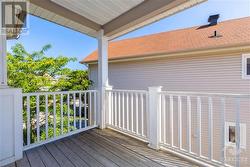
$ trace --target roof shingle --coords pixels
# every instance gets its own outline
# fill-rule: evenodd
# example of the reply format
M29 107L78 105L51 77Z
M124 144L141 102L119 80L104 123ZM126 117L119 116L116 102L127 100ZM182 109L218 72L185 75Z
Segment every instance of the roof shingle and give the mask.
M146 55L161 53L169 53L200 49L212 48L237 45L244 44L250 44L250 17L243 18L237 19L221 22L214 26L208 26L194 27L183 29L160 33L134 38L111 42L109 44L109 60L120 59L124 58L137 57L142 57ZM85 58L81 63L86 63L93 62L97 61L98 57L98 51L96 50ZM222 37L215 38L211 38L216 30L218 34Z

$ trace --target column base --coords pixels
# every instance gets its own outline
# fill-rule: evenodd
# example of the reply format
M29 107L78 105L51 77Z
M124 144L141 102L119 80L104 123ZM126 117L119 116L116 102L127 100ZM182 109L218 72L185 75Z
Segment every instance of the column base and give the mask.
M106 91L109 91L113 89L113 86L108 85L103 87L104 92L104 96L102 97L104 97L103 104L104 104L103 109L105 110L100 110L104 112L105 113L100 113L101 117L102 117L101 119L102 123L101 121L98 128L101 129L105 129L106 127L107 116L108 108L108 99L107 101L108 97L106 95Z
M150 143L149 142L148 147L155 150L160 150L160 147L157 145L155 145Z

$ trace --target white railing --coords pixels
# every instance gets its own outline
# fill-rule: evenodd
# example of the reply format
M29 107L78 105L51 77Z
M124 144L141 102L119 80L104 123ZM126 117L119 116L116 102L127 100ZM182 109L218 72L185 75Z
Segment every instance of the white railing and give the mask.
M249 135L244 136L243 131L248 132L248 129L241 128L243 124L248 125L244 127L249 127L250 123L250 95L237 94L193 92L161 91L161 87L150 87L149 91L139 90L110 90L106 91L106 123L107 127L118 131L149 143L149 147L156 149L164 149L181 156L189 159L203 165L209 164L213 166L243 166L247 164L250 153L249 147L243 137L249 138ZM229 138L226 126L228 122L235 127L235 142L229 143L225 141Z
M247 120L242 117L249 117L250 113L250 95L231 94L213 93L189 92L182 92L168 91L166 92L160 92L161 104L161 137L160 142L162 147L170 149L191 157L213 163L232 166L240 166L240 163L247 163L242 161L241 154L248 157L250 153L244 154L242 150L248 150L245 152L249 152L249 148L240 148L244 139L239 139L243 137L240 131L241 123L247 124ZM225 141L230 136L227 136L228 132L225 132L226 127L225 122L235 122L235 132L236 136L235 140L235 144L231 143L232 147L231 148L227 146ZM231 159L227 158L228 155Z
M106 92L106 97L108 100L107 108L106 123L108 127L133 136L139 139L146 141L148 140L148 135L147 122L148 116L147 111L148 107L147 105L148 95L147 91L125 90L111 90Z
M150 87L149 91L139 90L106 90L105 99L105 122L107 127L118 131L149 143L149 147L156 149L165 149L184 157L196 161L207 164L239 167L243 163L247 164L248 160L243 157L249 157L250 153L249 146L243 137L249 139L248 130L250 123L250 95L214 93L165 91L161 91L161 87ZM98 123L97 104L97 90L91 91L73 91L67 92L29 93L23 94L24 138L24 149L26 150L52 141L96 127ZM235 142L229 143L225 141L229 138L226 126L228 123L232 126L231 133L235 133ZM246 131L245 135L242 131Z
M96 127L97 113L97 90L89 90L87 91L47 92L35 93L23 93L23 122L24 150L26 150L64 137L84 131L88 129Z

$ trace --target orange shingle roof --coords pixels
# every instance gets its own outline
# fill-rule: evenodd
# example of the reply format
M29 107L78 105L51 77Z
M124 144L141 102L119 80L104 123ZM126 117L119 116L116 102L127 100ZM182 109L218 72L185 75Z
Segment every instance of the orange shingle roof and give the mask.
M243 18L237 19L221 22L214 26L207 26L195 27L184 29L160 33L134 38L111 42L109 44L109 60L120 59L124 58L137 57L142 57L146 55L151 55L159 53L169 53L185 51L190 50L212 48L237 45L244 44L250 44L250 17ZM97 49L85 58L81 63L86 63L93 62L97 61L98 55ZM218 38L211 38L211 37L216 29L218 35L223 35Z

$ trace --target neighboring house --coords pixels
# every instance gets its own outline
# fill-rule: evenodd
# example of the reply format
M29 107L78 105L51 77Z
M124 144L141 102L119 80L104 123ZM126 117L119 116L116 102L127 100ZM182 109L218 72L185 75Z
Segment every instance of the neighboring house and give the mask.
M117 41L110 42L109 47L109 83L116 89L146 89L150 86L163 86L163 90L180 91L194 91L232 93L250 93L250 17L237 19L221 22L214 26L201 26L172 31ZM94 87L96 87L97 81L97 59L98 57L97 50L84 59L81 63L88 64L90 72L90 78L94 83ZM216 37L214 35L216 30Z
M174 91L208 92L250 94L250 17L248 17L221 22L213 26L207 25L166 32L129 39L111 42L109 45L109 83L115 89L142 90L147 90L149 86L163 86L163 90ZM246 157L250 157L250 133L246 133L250 126L250 101L245 101L241 108L241 147L245 150L242 154ZM235 103L232 101L227 101L230 107L226 109L225 136L226 147L235 146ZM98 54L96 50L88 56L81 62L88 65L90 73L90 78L94 83L93 88L97 88L97 64ZM214 149L218 151L221 133L220 129L221 125L218 121L220 117L221 110L218 103L214 101ZM202 122L204 127L208 127L207 116L208 110L206 99L202 99L202 103L206 107L202 109ZM197 136L196 129L192 130L192 142L196 143ZM205 134L202 139L204 145L208 145ZM226 155L233 155L234 151L228 149ZM192 107L192 111L196 111L196 103ZM203 154L207 154L208 150L203 150ZM218 159L219 155L215 154L215 159ZM196 152L197 148L192 148ZM184 132L183 139L186 137ZM183 123L185 126L185 117ZM247 164L248 159L243 166ZM195 114L191 117L195 118ZM193 123L195 127L195 119Z

